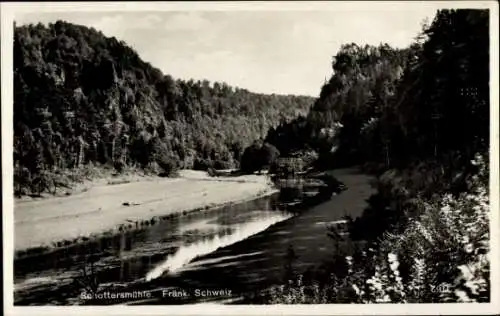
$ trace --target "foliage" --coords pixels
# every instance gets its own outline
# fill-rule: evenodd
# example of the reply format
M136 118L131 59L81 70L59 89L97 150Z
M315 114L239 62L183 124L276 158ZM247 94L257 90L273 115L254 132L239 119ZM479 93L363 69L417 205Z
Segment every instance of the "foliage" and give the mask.
M354 43L343 45L332 60L333 75L324 85L318 98L307 115L288 122L283 122L276 128L269 131L266 140L273 144L285 155L300 149L311 148L320 154L318 164L323 168L339 167L347 165L374 163L383 168L404 168L412 162L431 158L439 161L450 152L461 153L461 163L465 164L472 159L474 153L484 151L489 145L489 23L487 10L440 10L431 25L425 28L417 41L405 49L396 49L384 44L377 46L359 46ZM324 130L333 130L332 137L324 137ZM343 126L339 130L335 125Z
M243 172L250 173L261 170L265 168L269 169L274 162L279 157L280 153L277 148L272 145L268 143L261 144L258 140L250 146L246 148L242 156L241 163L241 169Z
M342 256L336 253L336 264L329 267L334 273L325 284L318 286L318 281L326 277L317 278L304 282L303 278L293 279L288 284L273 290L270 301L276 303L348 302L353 303L414 302L486 302L490 300L490 270L488 177L489 109L488 65L489 39L488 10L439 10L431 25L423 30L423 40L394 55L385 50L390 62L382 63L384 71L367 73L362 70L377 70L376 63L366 66L359 57L359 48L355 45L345 46L337 55L333 67L335 72L308 116L306 124L312 131L327 127L333 121L340 121L343 127L337 135L338 151L319 151L321 162L330 161L330 167L343 164L368 163L378 166L377 193L368 200L369 206L359 219L349 219L350 239L360 247ZM386 78L383 85L362 85L364 74L369 82L377 78ZM306 142L314 145L314 136ZM404 57L391 59L401 53Z
M160 167L162 171L159 175L167 176L171 176L175 174L178 167L174 159L168 157L162 156L164 157L158 158L157 163L159 167Z
M282 154L286 156L302 149L307 148L309 140L309 135L308 130L312 127L307 120L305 116L301 115L291 121L282 120L276 128L270 128L267 133L265 140L275 146Z
M94 29L58 21L47 26L40 24L15 27L14 40L14 153L17 195L29 193L32 180L39 179L44 172L54 174L60 170L78 169L90 164L115 166L119 170L133 166L154 170L152 164L165 162L165 156L180 168L209 167L237 168L243 151L253 140L262 137L267 129L308 110L313 101L310 97L259 94L217 82L212 83L205 80L177 80L144 62L132 48L113 37L107 37Z
M471 190L455 197L449 194L443 194L431 200L422 200L420 213L400 232L388 229L378 242L366 244L358 249L351 255L343 257L344 269L337 263L333 273L323 285L314 279L304 282L302 275L292 278L286 285L272 288L269 303L399 303L488 302L490 298L490 265L488 171L484 156L478 154L473 162L479 166L479 172L469 177L468 182Z
M270 166L269 172L273 174L279 175L279 177L286 177L291 176L304 171L312 169L316 163L318 158L318 154L313 150L301 150L294 152L287 157L282 157L274 161Z
M407 146L401 149L406 156L410 155L418 158L431 156L437 158L450 151L463 152L463 163L472 160L474 153L487 150L489 142L489 16L487 10L442 10L437 13L433 23L423 31L427 39L418 53L415 64L406 71L396 107L403 137Z
M365 122L380 115L388 108L390 99L394 96L397 84L408 61L414 52L413 48L403 49L396 49L384 44L377 46L361 46L351 43L342 46L339 51L333 59L332 65L334 73L328 82L322 87L320 95L306 117L301 116L289 122L283 122L276 128L269 131L266 140L274 144L283 153L288 154L301 149L313 149L320 154L320 160L324 160L323 156L330 157L333 152L339 149L336 164L346 161L352 163L359 159L361 149L360 130Z
M480 302L489 301L489 220L489 203L487 182L471 180L471 191L460 195L456 198L449 194L445 194L434 200L423 203L423 210L417 221L411 221L402 234L387 234L382 241L380 249L383 254L394 257L394 264L391 268L392 274L399 275L396 263L397 257L406 274L402 274L400 282L402 286L398 291L399 298L391 297L391 301L403 299L408 302L428 301L435 302L458 302L471 301ZM483 162L478 178L488 173ZM372 277L373 282L380 282L380 278ZM481 161L482 157L478 155L477 164ZM373 295L380 296L381 292Z

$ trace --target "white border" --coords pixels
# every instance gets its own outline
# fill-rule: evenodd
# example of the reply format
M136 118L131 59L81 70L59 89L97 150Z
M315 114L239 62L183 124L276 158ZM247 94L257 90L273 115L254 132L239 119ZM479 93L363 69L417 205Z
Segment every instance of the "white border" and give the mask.
M498 247L499 241L499 128L498 72L499 68L498 51L498 3L494 1L424 1L396 2L392 1L378 2L353 1L331 2L326 1L274 2L246 2L239 2L108 2L92 3L78 2L52 3L48 2L28 3L1 3L1 31L2 133L3 234L4 264L4 315L93 315L97 314L114 315L192 315L196 314L217 315L262 315L288 314L295 315L364 314L452 314L460 315L481 314L500 314L499 251ZM260 305L245 306L209 305L205 304L182 306L168 306L56 307L13 307L13 161L12 157L13 139L13 115L12 111L13 97L13 74L12 70L13 56L13 22L15 14L33 12L104 11L183 11L187 10L220 11L278 11L333 10L337 11L374 10L397 10L430 6L437 8L482 8L490 10L490 92L491 96L490 111L490 147L491 257L491 294L492 302L488 304L386 304L352 305L337 304L333 305Z

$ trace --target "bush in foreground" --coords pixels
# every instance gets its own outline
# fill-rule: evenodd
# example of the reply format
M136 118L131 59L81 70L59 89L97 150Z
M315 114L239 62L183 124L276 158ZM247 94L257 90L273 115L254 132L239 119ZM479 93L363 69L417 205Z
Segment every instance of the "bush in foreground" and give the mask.
M347 269L347 273L338 273L339 269L335 268L336 275L332 275L330 280L322 286L314 282L305 283L301 276L280 287L273 288L268 303L278 304L321 303L366 303L469 302L488 302L490 298L489 198L488 191L488 168L483 156L478 155L472 163L478 167L479 171L468 179L469 191L456 196L449 194L443 194L432 199L420 201L422 209L420 215L409 223L401 233L386 232L376 245L371 244L354 252L353 256L345 256L343 260Z

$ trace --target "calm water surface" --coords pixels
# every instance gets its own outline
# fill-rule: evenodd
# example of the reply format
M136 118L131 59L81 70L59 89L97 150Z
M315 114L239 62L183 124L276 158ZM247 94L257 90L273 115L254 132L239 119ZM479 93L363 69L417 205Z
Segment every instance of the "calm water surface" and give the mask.
M16 305L48 305L89 304L93 305L122 304L181 304L208 301L223 303L237 303L245 293L254 292L274 284L282 284L288 249L293 247L297 255L297 268L304 270L328 259L333 252L333 244L327 236L327 226L342 220L344 215L359 216L366 206L366 200L373 191L369 183L371 178L354 170L344 169L335 171L335 176L348 186L348 190L298 214L283 210L283 197L278 194L259 199L214 210L202 211L164 220L143 229L114 236L104 236L90 243L69 247L49 255L17 260L15 264L15 290L14 299ZM106 299L101 296L93 300L81 294L93 293L96 288L100 294L107 291L115 293L136 293L136 297ZM150 297L139 296L147 292Z
M276 223L286 220L293 215L289 212L278 210L276 206L277 194L247 202L233 205L214 210L204 211L162 221L143 229L114 236L106 236L85 245L76 245L48 255L16 260L15 265L15 301L17 305L34 304L79 304L84 303L79 296L90 283L88 275L96 276L100 287L121 288L150 283L165 276L177 274L195 258L212 253L218 249L236 243L264 230Z

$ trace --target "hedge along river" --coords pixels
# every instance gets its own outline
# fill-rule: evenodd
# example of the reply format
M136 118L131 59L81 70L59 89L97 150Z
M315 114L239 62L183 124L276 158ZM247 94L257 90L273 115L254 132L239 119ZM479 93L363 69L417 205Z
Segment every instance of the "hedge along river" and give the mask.
M335 170L335 176L349 187L347 191L330 199L313 199L315 206L306 206L299 214L283 207L283 196L278 194L205 212L193 213L186 216L172 218L141 230L101 238L95 242L66 248L62 251L41 257L19 260L15 264L15 292L14 299L16 305L119 304L185 304L213 299L222 302L240 297L242 293L270 284L280 283L283 274L287 249L291 246L296 247L302 267L317 264L331 253L331 243L326 234L326 226L330 223L340 221L347 207L351 215L358 216L365 206L365 199L370 195L369 177L352 170ZM107 299L102 296L90 299L81 293L114 293L148 293L148 297L128 297L120 299Z

